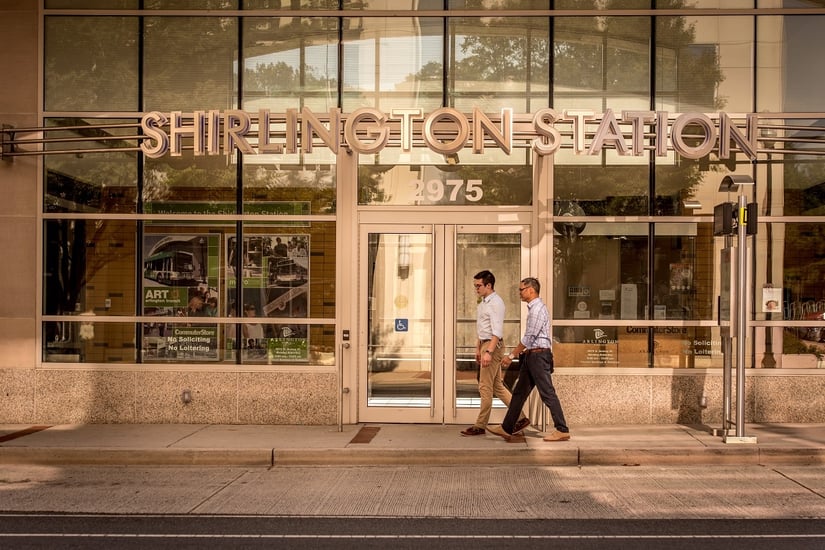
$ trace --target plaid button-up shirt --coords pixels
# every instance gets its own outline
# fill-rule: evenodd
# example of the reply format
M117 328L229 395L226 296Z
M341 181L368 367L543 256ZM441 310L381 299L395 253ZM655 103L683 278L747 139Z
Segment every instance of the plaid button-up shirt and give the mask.
M549 314L547 308L539 296L528 303L528 313L525 331L521 341L526 349L541 348L551 348Z

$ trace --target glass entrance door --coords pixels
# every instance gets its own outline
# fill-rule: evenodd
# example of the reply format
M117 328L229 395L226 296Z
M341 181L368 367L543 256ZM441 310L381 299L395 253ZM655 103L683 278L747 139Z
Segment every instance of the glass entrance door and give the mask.
M475 359L477 295L473 286L473 275L487 268L497 277L496 288L507 306L504 341L508 348L517 342L521 309L516 289L527 265L527 227L521 226L402 225L363 224L360 233L359 409L359 422L471 423L478 411L477 366ZM493 413L494 421L504 414L502 404Z

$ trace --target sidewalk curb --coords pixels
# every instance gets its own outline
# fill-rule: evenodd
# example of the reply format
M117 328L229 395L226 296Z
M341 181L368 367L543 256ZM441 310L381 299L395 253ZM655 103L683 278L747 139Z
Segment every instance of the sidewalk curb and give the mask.
M391 466L395 465L468 466L614 466L789 465L804 466L825 465L825 448L770 448L748 447L717 448L673 447L657 449L617 449L595 448L473 450L328 448L298 449L182 449L178 448L146 449L106 448L0 447L0 464L122 466L227 466L250 467L315 466Z
M472 465L483 466L518 465L577 466L579 461L579 453L577 448L546 450L527 449L487 450L395 449L350 449L304 450L274 450L274 466L299 465L406 465L460 466Z
M272 449L160 449L86 448L20 447L0 447L0 464L61 465L115 465L119 466L140 465L175 466L179 465L208 466L226 465L268 467L272 465Z

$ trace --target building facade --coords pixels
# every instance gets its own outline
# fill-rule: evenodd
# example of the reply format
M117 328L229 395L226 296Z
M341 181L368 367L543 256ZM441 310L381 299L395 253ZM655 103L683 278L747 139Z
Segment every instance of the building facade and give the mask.
M1 276L8 294L0 309L0 423L150 423L327 424L363 422L468 423L477 415L474 273L490 269L507 307L504 345L516 346L527 313L516 292L521 277L537 276L552 317L557 386L571 423L723 423L735 400L747 422L825 422L825 79L825 2L810 0L292 0L10 0L0 3L0 30L7 41L0 57L0 176L6 199L0 206ZM531 417L545 414L534 402Z

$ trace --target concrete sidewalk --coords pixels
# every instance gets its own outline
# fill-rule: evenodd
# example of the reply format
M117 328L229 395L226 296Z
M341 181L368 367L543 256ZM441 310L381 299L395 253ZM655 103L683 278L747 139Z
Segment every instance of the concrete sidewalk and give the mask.
M755 443L727 443L709 426L656 425L571 426L571 441L544 443L541 433L531 427L525 430L525 437L509 442L492 434L463 438L459 432L466 426L450 425L366 424L338 426L146 424L90 424L44 426L0 425L0 464L89 465L221 465L265 467L295 465L341 466L350 465L544 465L553 466L742 464L747 465L825 465L825 424L749 424L745 426L745 438L757 438Z

